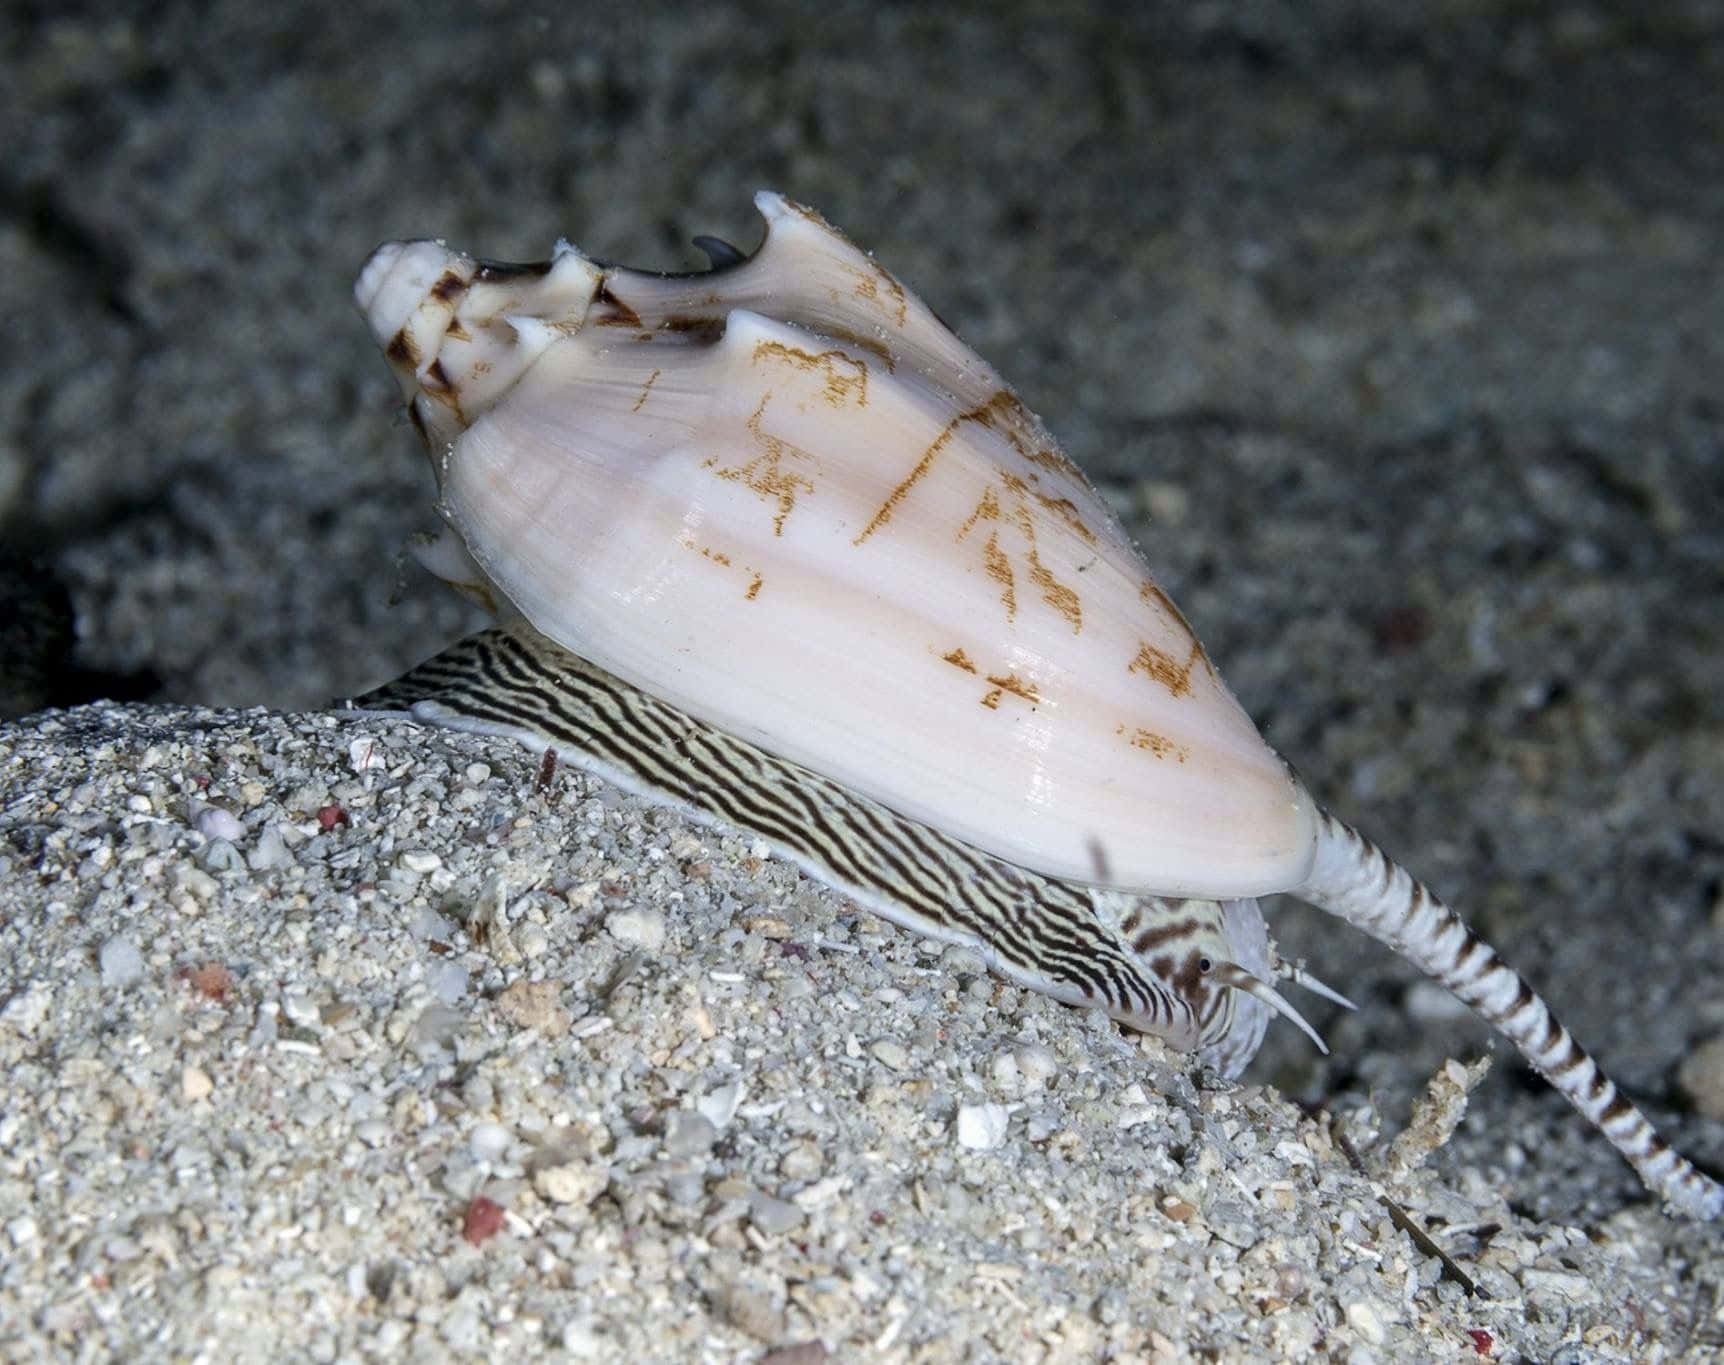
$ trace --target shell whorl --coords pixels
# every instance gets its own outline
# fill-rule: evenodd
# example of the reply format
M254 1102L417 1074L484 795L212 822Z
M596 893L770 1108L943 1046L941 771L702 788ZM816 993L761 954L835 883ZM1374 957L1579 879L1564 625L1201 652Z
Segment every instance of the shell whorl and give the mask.
M686 810L698 819L743 828L885 918L929 937L973 947L999 974L1071 1005L1098 1008L1135 1029L1156 1035L1230 1077L1244 1069L1263 1039L1269 1012L1261 1001L1212 979L1214 967L1233 964L1264 982L1272 976L1272 957L1261 915L1252 901L1223 903L1138 896L1043 876L990 856L662 703L555 644L519 620L470 637L353 703L362 709L406 712L423 722L480 733L500 734L554 750L574 766Z
M400 383L437 473L441 512L494 592L550 639L655 697L1003 859L1059 879L1094 880L1094 848L1104 849L1110 884L1127 891L1225 901L1282 889L1307 871L1316 835L1313 808L1214 670L1190 626L1150 574L1112 510L1003 379L882 267L807 209L761 194L767 237L750 257L698 275L665 276L599 262L562 243L543 267L494 266L431 242L385 244L363 271L355 296Z

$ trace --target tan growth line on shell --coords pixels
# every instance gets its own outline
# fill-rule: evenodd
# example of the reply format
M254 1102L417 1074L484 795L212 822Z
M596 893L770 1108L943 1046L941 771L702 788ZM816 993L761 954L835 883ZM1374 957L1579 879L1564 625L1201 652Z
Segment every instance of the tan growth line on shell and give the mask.
M1164 615L1195 642L1196 638L1195 633L1178 606L1153 581L1146 579L1139 586L1139 598L1146 603L1159 608ZM1209 662L1205 655L1205 664L1210 668Z
M1027 555L1031 580L1041 589L1045 601L1071 624L1074 634L1082 630L1082 612L1081 601L1076 591L1060 582L1043 564L1036 549L1032 545Z
M926 448L909 473L889 493L860 533L853 539L852 544L858 547L890 520L898 505L928 472L940 451L952 438L965 421L972 420L969 413L953 417L946 425L939 436Z
M1169 739L1165 736L1141 727L1133 727L1128 733L1126 725L1122 724L1116 728L1115 734L1124 737L1130 745L1151 753L1158 758L1173 758L1183 764L1190 756L1189 747Z
M774 535L782 535L784 523L793 510L799 494L814 492L813 480L782 466L787 456L814 461L811 453L763 430L762 420L764 411L772 396L770 392L764 395L746 425L759 444L761 453L739 466L719 467L715 456L703 461L701 467L711 469L716 478L738 482L764 498L776 501L777 511L773 518Z
M990 709L997 709L1002 696L1009 693L1034 705L1042 700L1032 684L1023 680L1015 672L1003 675L988 675L986 680L992 685L991 691L983 697L982 704Z
M891 315L897 327L901 330L906 326L908 314L908 298L903 286L882 267L872 261L873 275L853 269L858 281L852 293L858 298L880 306ZM891 298L891 305L888 309L881 297L881 286Z
M1191 674L1200 661L1206 662L1201 646L1194 638L1188 657L1183 664L1177 663L1171 655L1145 642L1140 642L1140 650L1128 666L1128 672L1144 674L1163 686L1176 698L1190 695Z
M894 373L896 368L896 359L886 344L878 340L848 329L832 325L826 329L830 337L865 351L880 361L888 374Z
M644 383L639 396L631 409L631 413L638 413L646 401L652 388L662 373L660 369L654 368L650 373Z
M1033 495L1046 506L1047 500L1034 493L1022 479L1010 474L1002 474L1001 483L1012 494L1013 504L1009 520L1016 525L1029 547L1025 553L1029 579L1040 589L1044 601L1071 624L1074 633L1081 632L1083 621L1082 603L1077 591L1060 581L1041 559L1037 546L1037 531L1029 500ZM1008 622L1014 620L1016 611L1015 580L1009 557L999 546L997 532L991 532L983 548L984 570L1000 585ZM984 490L973 511L958 529L955 539L961 541L982 521L1007 521L994 488L991 484Z
M815 353L779 341L766 340L756 343L752 358L756 362L775 359L804 370L824 370L826 383L822 395L833 408L853 403L858 407L865 407L867 402L867 365L835 348ZM852 373L841 373L839 366L847 367Z
M1082 520L1074 503L1069 498L1056 498L1036 490L1030 490L1031 494L1044 508L1061 518L1073 532L1079 536L1086 544L1093 546L1096 542L1095 535Z
M1015 581L1009 558L998 546L997 533L991 532L983 548L984 570L1001 587L1001 601L1005 608L1008 622L1015 620L1016 608Z
M1087 487L1087 481L1076 465L1048 439L1038 441L1031 436L1046 436L1039 422L1012 391L1002 389L994 394L978 411L978 419L1007 440L1025 460L1069 479L1083 487Z
M683 548L697 553L711 562L723 568L739 567L751 575L750 581L743 594L745 600L755 600L763 585L763 574L744 565L738 567L729 555L724 552L699 543L691 531L685 529L676 537L676 543Z

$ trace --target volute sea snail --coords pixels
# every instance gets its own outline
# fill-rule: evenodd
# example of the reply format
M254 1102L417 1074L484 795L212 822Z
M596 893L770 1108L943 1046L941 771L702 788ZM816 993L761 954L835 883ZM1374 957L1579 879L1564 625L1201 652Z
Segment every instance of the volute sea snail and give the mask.
M498 266L424 240L380 246L358 278L356 300L395 373L430 454L448 532L424 557L432 569L505 619L357 702L435 724L520 738L620 784L747 830L887 918L920 932L975 946L998 972L1069 1003L1098 1007L1236 1075L1256 1050L1272 1011L1308 1027L1270 984L1277 976L1334 995L1275 959L1254 898L1285 891L1355 924L1417 964L1506 1036L1617 1148L1672 1210L1708 1220L1724 1212L1724 1190L1665 1144L1526 984L1433 893L1317 802L1251 723L1102 500L1005 382L889 273L809 210L762 192L766 239L752 256L704 238L710 271L669 276L604 265L561 242L547 264Z

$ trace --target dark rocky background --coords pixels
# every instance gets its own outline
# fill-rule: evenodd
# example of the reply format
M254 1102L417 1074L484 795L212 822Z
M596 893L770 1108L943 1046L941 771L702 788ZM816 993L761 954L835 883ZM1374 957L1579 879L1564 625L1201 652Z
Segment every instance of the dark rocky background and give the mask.
M1724 6L1714 3L1173 4L1072 8L1029 3L947 12L914 5L406 5L8 5L0 10L0 309L0 677L13 712L100 697L306 708L380 681L467 628L467 609L399 560L405 538L428 521L428 475L347 294L354 271L380 238L436 235L496 259L533 259L564 234L594 253L645 267L694 268L693 234L757 241L748 194L765 185L812 205L879 257L1007 375L1120 507L1246 705L1317 790L1447 893L1526 972L1691 1152L1724 1163L1724 1126L1681 1116L1675 1069L1693 1044L1724 1029L1724 266ZM1444 1055L1482 1045L1482 1030L1431 1014L1398 965L1348 931L1288 915L1284 937L1366 1008L1328 1029L1336 1054L1321 1064L1288 1035L1257 1072L1314 1101L1374 1087L1392 1116ZM1636 1198L1633 1175L1514 1066L1502 1066L1446 1160L1500 1160L1503 1124L1549 1119L1527 1198L1541 1212L1583 1217Z

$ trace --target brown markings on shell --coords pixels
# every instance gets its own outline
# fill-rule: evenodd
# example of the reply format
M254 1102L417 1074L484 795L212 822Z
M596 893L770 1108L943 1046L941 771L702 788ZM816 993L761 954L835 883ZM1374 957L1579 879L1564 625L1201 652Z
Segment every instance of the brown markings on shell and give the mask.
M760 453L740 466L720 467L715 456L702 461L701 467L712 471L715 477L728 481L739 482L763 498L776 502L777 510L773 518L774 535L782 535L784 523L794 509L797 497L804 492L813 493L813 480L784 467L786 457L795 457L813 462L814 458L810 453L765 431L762 422L765 409L772 396L770 392L764 395L745 425L760 445Z
M1063 520L1071 530L1081 538L1085 543L1094 546L1096 539L1095 534L1083 522L1076 506L1069 498L1056 498L1038 491L1032 490L1032 494L1042 506Z
M989 709L997 709L1006 695L1015 696L1034 707L1043 701L1033 682L1026 680L1014 672L984 675L989 688L980 699L980 704ZM974 677L981 671L960 646L941 656L943 661Z
M763 576L759 571L736 565L728 553L701 544L695 540L693 533L685 529L677 536L677 542L681 547L693 551L722 568L740 567L750 574L750 580L743 593L745 600L751 601L756 599L763 585Z
M1052 447L1039 447L1025 437L1023 428L1032 421L1019 399L1008 390L1000 389L984 402L952 418L925 451L910 472L887 496L867 525L853 543L860 544L887 522L898 505L927 473L939 453L963 424L972 422L999 433L1026 459L1058 470L1085 486L1083 477L1067 459ZM1027 489L1022 481L1007 473L1003 478L1014 481L1019 489ZM1094 537L1082 528L1088 542ZM1083 527L1080 518L1074 527Z
M843 267L852 272L857 281L852 291L855 297L880 306L882 311L888 313L901 331L907 325L908 297L902 285L882 267L871 261L872 271L868 272L852 266ZM882 285L891 302L889 307L882 298Z
M494 616L499 617L504 615L503 604L500 600L493 586L488 582L480 580L455 580L445 579L444 581L452 590Z
M1145 579L1139 589L1139 598L1146 604L1156 607L1174 624L1196 643L1195 632L1177 605L1160 587L1151 580ZM1214 672L1205 655L1204 660L1205 666Z
M1041 693L1037 692L1035 682L1027 682L1016 674L988 674L988 681L993 682L993 688L997 691L1021 698L1034 706L1041 702Z
M1001 483L1014 496L1010 518L1030 545L1025 555L1029 579L1040 589L1044 601L1071 624L1075 634L1082 630L1083 616L1081 599L1075 590L1062 583L1042 561L1036 545L1037 533L1029 502L1031 495L1046 504L1023 480L1007 472L1001 472ZM999 545L997 533L991 532L983 548L984 569L1001 587L1001 597L1009 621L1016 618L1015 578L1009 558ZM1007 520L994 486L986 487L970 515L958 528L955 539L961 542L979 522Z
M833 407L842 407L852 403L859 408L867 405L867 366L835 348L816 353L780 341L766 340L757 343L752 354L752 361L778 360L804 370L819 370L824 372L825 384L822 397ZM851 374L841 373L841 367L850 367Z
M1122 724L1116 728L1116 735L1124 737L1131 746L1148 751L1158 758L1172 757L1183 764L1190 756L1190 747L1171 740L1165 736L1141 727L1134 727L1128 734L1126 726Z
M896 359L886 344L876 339L868 337L848 329L830 325L824 325L821 330L823 334L869 353L879 359L889 374L895 372Z
M431 297L441 302L452 304L462 296L468 288L468 282L457 272L451 269L445 271L432 286L429 292Z
M998 546L997 533L991 532L983 548L984 571L1000 586L1002 602L1005 608L1008 622L1015 619L1016 607L1015 582L1009 558Z
M661 369L655 367L650 373L643 385L639 396L630 410L632 414L638 412L646 402L652 388L661 374Z
M858 547L888 522L899 504L928 472L941 450L951 439L964 421L969 420L969 414L960 414L949 421L940 434L925 450L911 471L888 494L866 526L852 541Z
M419 359L419 353L417 345L404 327L395 333L385 348L386 357L393 363L411 370L416 370Z
M1183 663L1176 661L1173 656L1145 642L1140 642L1139 651L1128 666L1128 672L1143 674L1167 689L1175 698L1189 695L1191 691L1191 676L1198 663L1208 663L1199 643L1193 638L1189 654Z
M686 335L698 343L715 344L724 337L726 329L726 319L722 317L712 317L697 315L678 315L665 318L658 325L658 331ZM654 332L643 333L644 338L653 338Z
M593 303L608 308L609 312L598 315L595 320L601 326L622 326L640 329L643 325L638 313L615 296L609 285L609 275L601 278L593 295Z
M1086 488L1088 484L1082 472L1049 440L1035 439L1046 435L1039 421L1010 390L1001 389L977 410L978 418L1007 439L1027 461L1058 474Z
M1082 631L1082 612L1081 601L1076 591L1061 583L1042 563L1036 549L1032 546L1027 555L1031 580L1041 589L1044 601L1069 622L1075 634Z
M453 415L457 423L464 428L469 424L462 410L458 387L451 382L439 356L428 365L421 381L421 392L446 407Z

